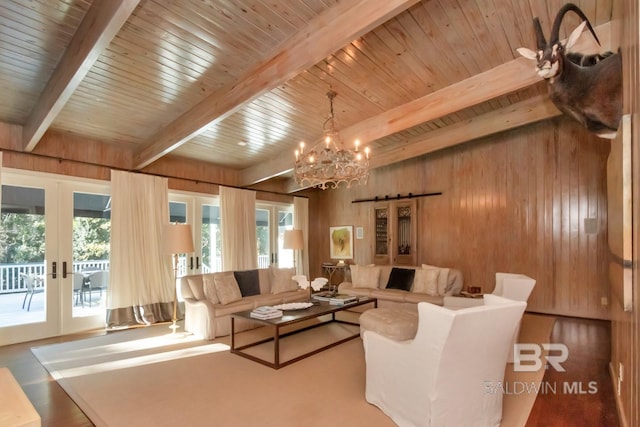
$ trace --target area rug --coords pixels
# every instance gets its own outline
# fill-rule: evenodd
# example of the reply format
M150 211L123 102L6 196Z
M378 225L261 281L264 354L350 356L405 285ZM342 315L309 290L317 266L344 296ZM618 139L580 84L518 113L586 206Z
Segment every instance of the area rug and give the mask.
M193 336L171 337L165 325L121 332L70 342L33 348L32 352L96 426L176 426L348 426L352 425L393 426L393 422L376 407L367 403L364 398L365 376L364 353L360 338L347 342L280 369L275 370L228 352L228 337L206 342ZM504 401L504 426L524 426L536 396L506 395ZM553 323L548 317L524 315L521 335L529 342L547 342ZM341 336L346 330L332 327L321 333L327 336ZM252 339L259 331L244 333L244 339ZM507 375L522 375L507 371ZM526 338L527 331L535 332Z

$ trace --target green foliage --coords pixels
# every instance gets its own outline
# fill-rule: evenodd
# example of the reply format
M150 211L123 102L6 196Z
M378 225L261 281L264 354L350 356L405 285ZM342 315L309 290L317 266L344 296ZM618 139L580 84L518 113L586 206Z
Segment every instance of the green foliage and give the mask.
M110 219L98 218L75 217L73 221L73 259L76 261L105 260L109 260L110 238Z
M221 256L221 234L219 229L216 224L202 223L202 264L207 266L212 269L215 269L215 258ZM214 233L215 242L212 242L210 237L212 232ZM215 243L215 253L212 254L212 243Z
M45 222L44 215L8 213L3 213L0 219L1 225L0 240L2 247L0 251L2 263L17 263L44 262L45 236Z
M257 246L259 255L269 255L269 226L257 226L256 230L257 236Z
M0 263L21 263L44 262L45 240L45 220L43 215L8 213L3 213L0 220L1 224L0 233ZM76 217L73 221L73 256L75 261L102 260L109 260L110 236L110 219Z

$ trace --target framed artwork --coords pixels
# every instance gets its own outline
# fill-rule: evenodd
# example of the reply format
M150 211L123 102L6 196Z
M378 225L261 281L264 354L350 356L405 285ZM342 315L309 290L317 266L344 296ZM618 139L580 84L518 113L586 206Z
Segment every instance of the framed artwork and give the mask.
M337 226L335 227L330 227L330 257L333 259L353 259L353 226Z
M363 239L364 237L364 231L363 227L357 227L356 230L356 239Z

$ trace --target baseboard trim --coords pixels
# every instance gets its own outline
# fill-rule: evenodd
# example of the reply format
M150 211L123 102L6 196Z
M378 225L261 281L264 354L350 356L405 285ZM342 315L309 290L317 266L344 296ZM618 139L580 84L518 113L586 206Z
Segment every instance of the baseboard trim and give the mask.
M625 416L620 395L618 393L617 374L614 368L613 362L611 360L609 363L609 371L616 404L616 408L621 427L629 427L628 423Z

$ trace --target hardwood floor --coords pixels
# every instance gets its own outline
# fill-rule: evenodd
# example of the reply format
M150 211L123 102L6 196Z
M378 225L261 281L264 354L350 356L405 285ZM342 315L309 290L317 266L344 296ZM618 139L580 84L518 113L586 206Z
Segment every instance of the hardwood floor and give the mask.
M0 347L0 366L8 367L41 417L43 427L70 427L93 426L93 424L66 393L37 360L30 350L33 347L85 338L90 336L103 335L106 331L100 331L59 337Z
M565 344L569 350L569 358L561 364L567 372L557 372L550 367L545 374L546 392L540 391L526 427L546 426L578 427L612 427L619 426L615 405L614 393L608 371L610 352L610 324L606 321L558 317L551 339L552 342ZM92 426L91 422L29 351L33 347L84 338L106 333L101 331L89 333L49 339L0 347L0 366L8 367L22 387L41 417L43 426L63 427ZM571 385L567 390L563 389L565 382ZM554 394L552 387L553 383L556 387ZM581 383L580 389L574 384Z
M543 380L543 387L539 393L528 420L527 427L535 427L539 426L552 427L578 426L583 427L615 427L620 425L615 405L615 396L608 368L611 355L611 327L608 321L581 319L566 317L558 317L551 338L552 342L566 345L569 352L567 360L561 363L566 372L558 372L552 367L548 367ZM553 354L560 355L556 350Z

